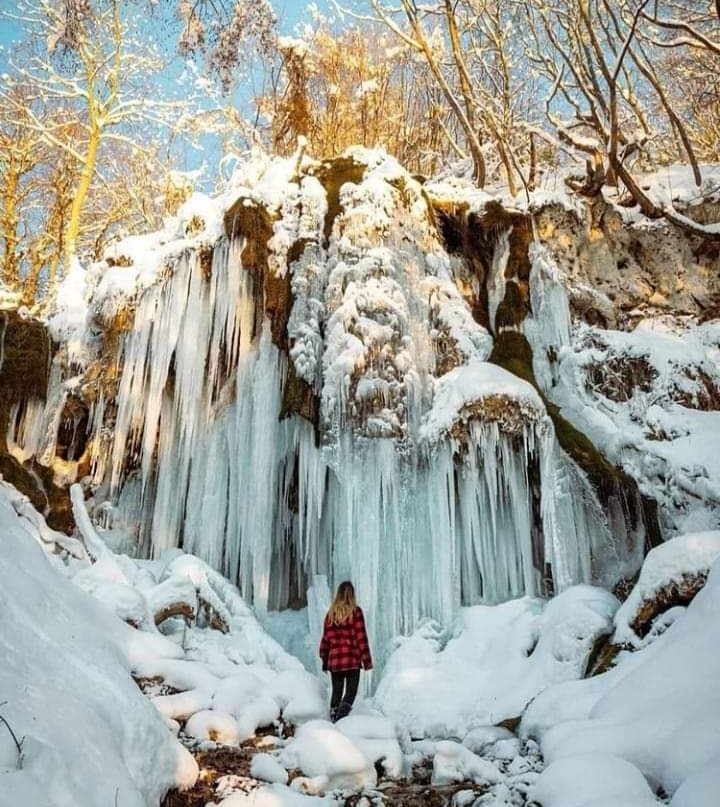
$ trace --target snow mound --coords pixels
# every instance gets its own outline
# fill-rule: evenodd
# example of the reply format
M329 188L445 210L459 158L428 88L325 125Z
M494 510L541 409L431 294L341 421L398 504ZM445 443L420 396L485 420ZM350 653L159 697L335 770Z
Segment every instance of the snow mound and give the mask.
M631 764L620 758L609 755L591 755L580 754L552 763L542 774L530 793L530 798L543 807L650 807L659 804L641 773Z
M0 745L0 800L7 805L52 803L56 807L106 807L115 800L122 807L141 807L158 802L169 788L193 786L198 767L135 685L129 672L137 656L173 652L162 637L147 635L145 641L137 642L136 632L67 580L49 561L30 522L17 517L6 485L0 487L0 588L3 603L0 609L0 690L6 703L0 711L22 741L22 765L4 735Z
M389 659L375 698L386 715L414 737L467 737L472 730L521 715L529 702L551 684L576 679L583 675L588 655L596 638L612 632L612 618L619 604L614 597L601 589L576 585L545 604L539 599L524 598L493 606L477 606L461 610L452 635L447 635L436 623L428 622L410 637L401 640Z
M677 793L678 803L682 804L686 794L697 792L707 801L708 788L717 780L717 755L720 744L720 696L717 685L720 674L720 560L713 564L705 586L669 627L650 644L635 652L621 654L616 667L608 673L586 680L548 688L530 705L521 729L539 738L549 773L557 760L569 763L580 754L603 758L608 756L619 757L636 768L645 778L653 791L661 788L670 796Z
M219 804L223 807L330 807L334 805L341 805L339 801L328 796L322 797L301 793L282 784L278 783L261 787L248 793L236 793L222 800Z
M706 577L715 560L720 556L720 531L682 535L670 540L650 551L643 564L638 582L633 588L629 596L617 612L615 619L616 628L614 638L615 643L638 644L639 638L632 627L643 605L657 598L660 591L668 585L681 583L686 577Z
M166 563L122 559L122 570L118 559L110 558L76 572L73 579L123 618L129 615L137 617L132 623L154 635L158 632L151 618L139 619L148 600L165 608L169 602L185 602L190 606L162 628L182 658L145 657L133 665L134 676L147 680L159 680L176 692L154 696L152 702L165 718L187 722L185 732L191 737L236 745L254 735L258 728L271 725L282 715L288 721L297 723L324 715L327 709L320 681L305 671L299 661L287 653L263 629L234 586L202 561L191 555L174 553ZM133 585L135 581L144 588L147 597ZM120 573L124 583L115 582Z
M425 417L420 434L430 441L436 440L450 431L455 424L466 421L474 416L484 420L492 420L500 422L506 431L519 431L526 424L545 416L545 407L537 391L528 383L500 367L479 360L471 360L468 364L451 370L436 381L432 408Z
M404 755L397 738L397 731L395 725L385 717L373 715L350 715L337 722L336 727L360 749L370 763L378 763L382 768L387 776L391 778L398 778L405 773L405 762Z
M440 785L470 780L478 784L497 784L501 777L497 767L491 762L480 757L461 744L448 740L437 743L433 763L432 784Z
M208 740L226 745L237 746L240 740L237 723L232 716L218 711L202 710L192 714L185 725L185 733L189 736L197 739Z
M720 753L703 765L686 779L680 786L670 802L670 807L712 807L716 805L720 788Z
M276 758L268 754L261 753L254 756L251 762L250 773L252 777L271 783L287 784L288 778L288 774L285 768L278 762Z
M326 721L314 720L302 725L280 754L279 761L286 769L297 768L311 778L322 777L324 790L347 788L360 790L366 787L373 787L376 783L376 772L372 764L353 741L332 724Z

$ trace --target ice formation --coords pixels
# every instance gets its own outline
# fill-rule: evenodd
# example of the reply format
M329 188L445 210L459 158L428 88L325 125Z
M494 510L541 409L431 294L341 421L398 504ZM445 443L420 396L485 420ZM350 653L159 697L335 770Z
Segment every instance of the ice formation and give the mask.
M108 499L107 523L138 529L139 554L155 556L180 545L231 578L260 613L304 599L315 578L352 578L367 609L369 629L381 660L389 637L412 631L425 616L449 623L460 604L491 603L592 581L607 582L638 566L643 533L623 536L625 547L611 556L610 569L597 563L614 541L597 500L575 464L559 450L543 401L532 385L488 362L494 339L473 317L454 280L452 262L440 242L422 186L382 152L353 151L331 166L283 160L238 169L226 195L215 201L193 198L174 229L112 250L112 267L88 273L95 278L87 322L113 323L121 311L131 319L104 360L113 372L93 402L89 441L96 500ZM533 279L539 339L555 321L552 339L562 344L568 337L556 315L558 295L539 269ZM13 446L25 456L38 450L41 413L30 406L12 429ZM503 296L508 234L499 236L488 293L493 314ZM99 351L97 333L88 327L85 364ZM116 273L128 262L132 289ZM72 313L72 306L56 315L56 330ZM73 336L73 356L83 362ZM226 208L224 235L219 223Z

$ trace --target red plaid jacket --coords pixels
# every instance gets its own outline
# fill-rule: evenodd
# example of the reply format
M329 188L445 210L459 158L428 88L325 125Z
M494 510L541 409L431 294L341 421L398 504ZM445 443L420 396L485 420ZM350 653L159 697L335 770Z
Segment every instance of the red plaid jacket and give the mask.
M324 624L324 630L319 650L319 654L323 662L323 669L335 672L357 669L362 667L367 670L372 669L372 661L363 613L361 607L356 607L352 614L343 624L333 624L327 615Z

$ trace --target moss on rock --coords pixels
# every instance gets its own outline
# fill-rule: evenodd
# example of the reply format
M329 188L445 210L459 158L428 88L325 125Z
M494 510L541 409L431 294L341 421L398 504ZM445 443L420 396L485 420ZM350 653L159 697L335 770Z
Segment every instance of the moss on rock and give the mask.
M288 364L288 371L283 393L280 416L281 420L295 415L299 415L309 421L314 426L317 441L319 441L319 424L320 404L319 399L310 385L298 375L291 359Z
M23 317L14 310L0 311L0 340L2 361L0 363L0 440L4 441L8 423L9 411L13 404L28 401L34 398L45 400L48 386L50 364L52 356L52 344L44 325L37 320Z
M327 209L324 221L324 247L328 247L334 222L341 211L340 196L341 187L346 183L358 184L362 181L367 165L357 162L351 157L340 157L332 160L323 162L313 173L325 190L327 199Z
M495 320L495 332L499 333L505 329L518 329L530 311L528 285L526 281L507 281L505 295L497 309Z

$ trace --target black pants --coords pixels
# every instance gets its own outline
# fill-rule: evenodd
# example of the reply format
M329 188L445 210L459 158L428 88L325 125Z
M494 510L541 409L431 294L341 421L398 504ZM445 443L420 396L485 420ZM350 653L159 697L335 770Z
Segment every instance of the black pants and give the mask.
M360 676L360 669L352 669L343 671L331 672L332 689L330 706L331 708L331 718L333 722L347 716L351 710L357 693Z

